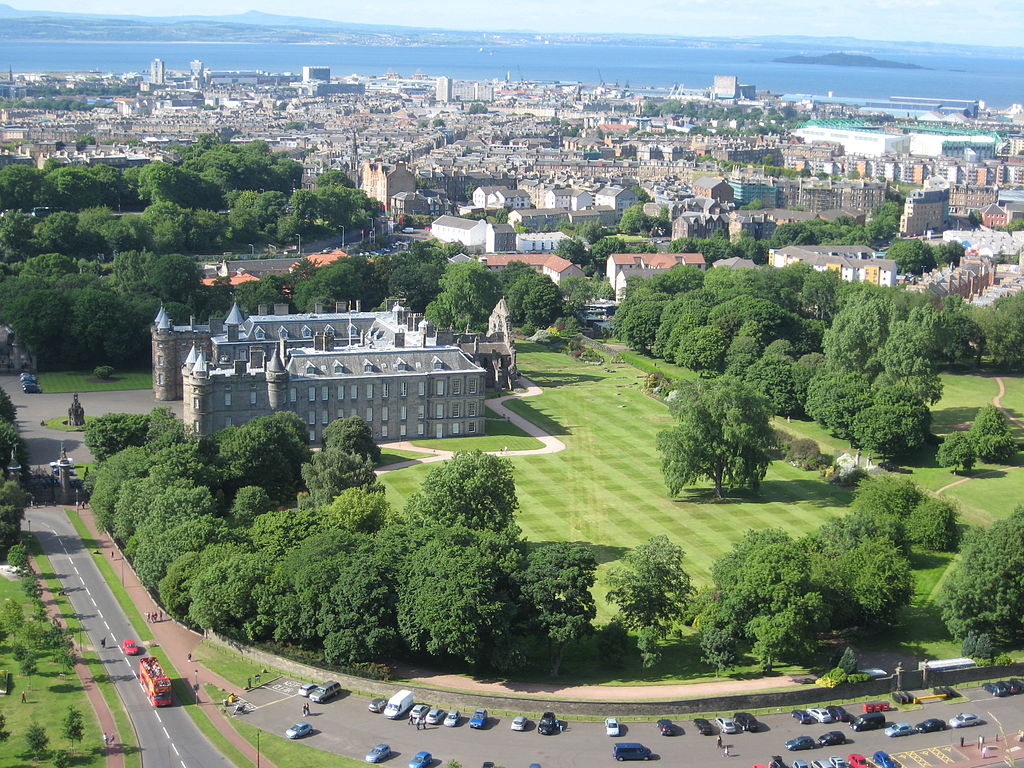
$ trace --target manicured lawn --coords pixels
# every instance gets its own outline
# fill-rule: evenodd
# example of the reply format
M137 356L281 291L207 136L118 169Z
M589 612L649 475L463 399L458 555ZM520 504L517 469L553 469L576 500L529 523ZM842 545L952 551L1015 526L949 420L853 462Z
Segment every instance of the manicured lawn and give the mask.
M84 427L73 427L67 425L67 416L60 416L44 420L45 426L51 429L70 432L76 432L84 431ZM90 420L86 417L86 423Z
M543 444L510 422L506 421L490 409L486 407L485 435L477 437L469 437L412 441L415 446L440 450L461 451L479 450L484 451L500 451L506 448L510 450L530 450L541 448Z
M380 460L375 466L381 467L397 463L416 458L421 458L426 454L405 450L389 448L385 446L382 450Z
M629 548L664 533L687 550L687 567L699 583L707 581L710 565L750 528L780 527L798 536L808 532L845 507L849 494L819 481L816 474L800 471L780 461L772 465L759 494L743 493L714 503L707 486L693 489L677 500L669 499L661 475L654 435L671 422L666 408L641 392L638 385L645 374L624 366L612 370L586 365L535 344L520 345L518 363L523 373L546 391L540 396L509 402L509 407L564 440L569 450L554 454L512 458L522 512L518 521L530 541L581 541L593 544L603 571ZM383 478L393 502L399 506L417 488L430 466L417 466L389 474ZM611 614L603 600L604 588L600 582L597 589L603 619Z
M956 429L965 429L969 427L979 409L990 402L998 393L998 384L993 376L981 374L952 374L948 373L941 376L943 387L943 396L932 408L933 423L932 429L935 434L944 435Z
M698 378L697 374L692 370L630 350L623 350L619 352L624 362L642 371L649 373L659 372L669 378L675 379L694 380Z
M91 371L44 372L38 374L39 384L44 393L61 393L140 389L152 389L152 374L150 370L117 372L108 380L97 380Z

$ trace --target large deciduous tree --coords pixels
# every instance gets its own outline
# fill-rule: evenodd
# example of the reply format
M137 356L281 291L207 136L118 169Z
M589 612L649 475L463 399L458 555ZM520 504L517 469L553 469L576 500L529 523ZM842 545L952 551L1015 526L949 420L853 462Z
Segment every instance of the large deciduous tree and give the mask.
M745 485L757 488L765 475L770 459L767 451L774 445L775 438L769 422L770 412L766 402L747 385L734 377L724 376L716 380L684 384L670 396L670 407L677 422L676 426L658 434L657 444L662 456L662 470L670 493L675 496L685 486L706 477L712 481L716 498L722 498L726 486Z
M992 404L987 404L979 410L969 432L977 458L987 463L1008 463L1012 461L1017 449L1008 421L1003 413Z

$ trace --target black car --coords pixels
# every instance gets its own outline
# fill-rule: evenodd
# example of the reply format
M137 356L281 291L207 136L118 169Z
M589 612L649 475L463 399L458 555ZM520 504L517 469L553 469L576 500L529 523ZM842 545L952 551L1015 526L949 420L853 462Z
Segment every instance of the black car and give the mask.
M847 741L844 733L837 731L831 731L821 735L818 739L818 744L821 746L831 746L844 744Z
M33 394L38 394L42 392L41 388L37 384L33 383L25 383L22 388L24 393Z
M983 689L995 697L1003 697L1011 695L1010 687L1005 682L998 681L983 684Z
M538 723L537 728L537 732L542 735L552 735L561 732L560 724L553 712L545 712Z
M852 717L849 712L845 710L842 706L827 706L826 709L836 722L840 722L847 723L852 722Z
M945 730L947 726L944 720L936 718L930 718L915 725L915 730L920 733L927 733Z
M1024 681L1015 678L1004 681L1009 688L1012 695L1016 695L1024 693Z
M656 724L662 736L674 736L677 732L676 728L672 721L667 719L659 719Z
M703 718L695 718L693 721L695 728L700 735L716 735L716 730L708 720Z
M812 724L818 722L805 710L797 709L792 711L792 716L799 724Z
M743 731L752 732L756 732L759 730L760 724L752 714L743 712L739 712L734 715L733 719L739 728Z
M768 768L789 768L785 762L781 756L775 755L772 759L768 765Z

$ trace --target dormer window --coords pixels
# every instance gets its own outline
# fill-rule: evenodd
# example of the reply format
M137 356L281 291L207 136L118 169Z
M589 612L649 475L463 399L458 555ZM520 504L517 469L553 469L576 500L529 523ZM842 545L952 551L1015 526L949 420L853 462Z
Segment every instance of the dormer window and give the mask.
M261 327L257 326L254 332L256 340L265 340L266 336L265 330Z
M319 373L319 369L311 363L307 363L305 370L306 375L315 375Z
M432 364L433 370L443 370L445 366L443 362L439 357L435 356L432 360Z
M334 374L345 374L346 370L344 365L338 361L335 361L333 365L333 370Z
M364 359L363 364L363 373L373 373L373 364L369 361Z
M284 339L288 339L289 335L288 331L286 327L282 326L279 330L279 338Z
M309 326L303 326L302 331L302 335L304 339L312 338L312 331Z
M396 369L400 371L406 371L410 370L408 363L403 359L399 358L396 364Z
M327 325L324 330L325 334L328 336L335 336L336 332L332 325Z

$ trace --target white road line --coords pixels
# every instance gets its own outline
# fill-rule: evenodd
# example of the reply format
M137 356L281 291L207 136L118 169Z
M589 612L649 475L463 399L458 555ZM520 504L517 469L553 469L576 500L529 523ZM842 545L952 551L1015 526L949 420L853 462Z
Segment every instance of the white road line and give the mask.
M170 740L170 736L165 727L162 727L163 732L164 732L167 739Z
M183 761L180 761L182 768L187 768L187 767Z
M172 748L175 752L176 756L180 756L180 754L177 749L176 746L172 740L171 744Z
M94 607L98 608L98 606L95 601L95 599L91 596L90 595L90 599Z
M108 623L104 619L104 625L107 630L110 631L110 628Z

